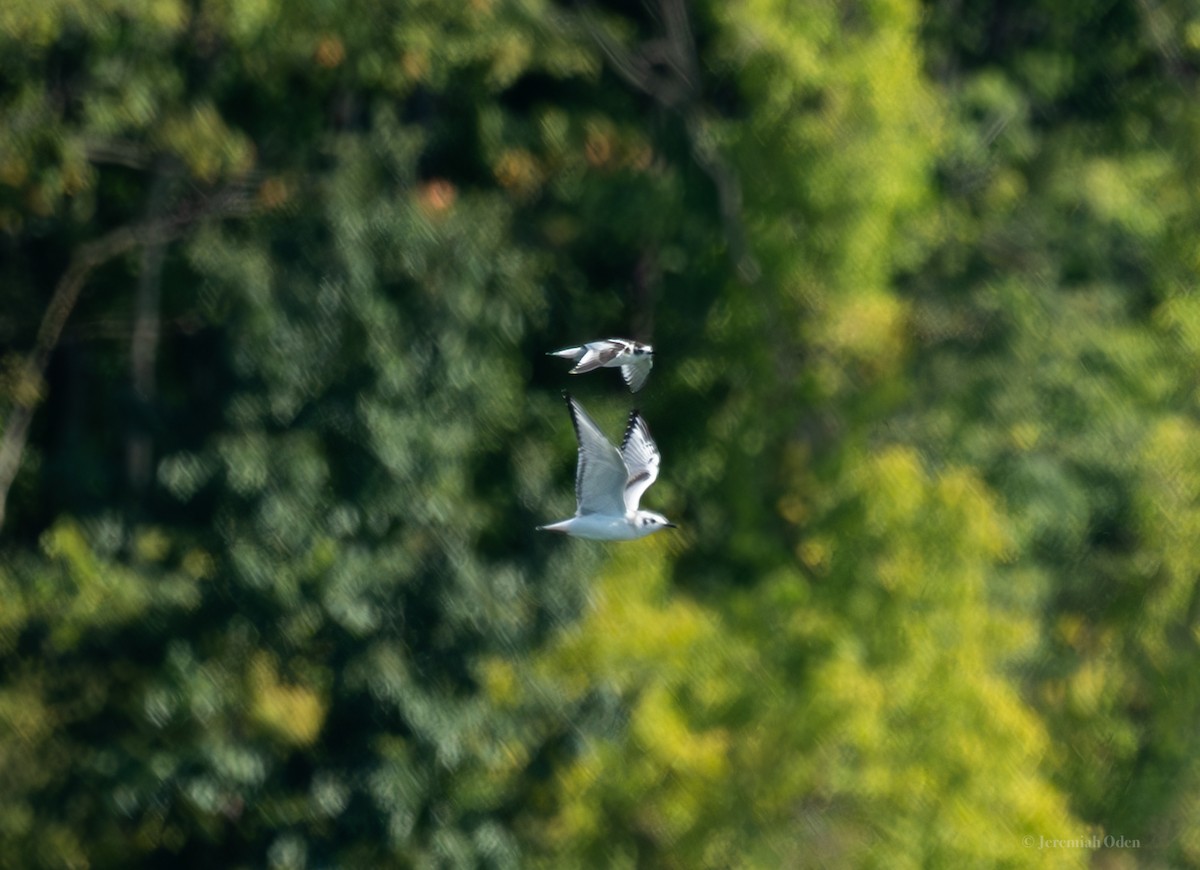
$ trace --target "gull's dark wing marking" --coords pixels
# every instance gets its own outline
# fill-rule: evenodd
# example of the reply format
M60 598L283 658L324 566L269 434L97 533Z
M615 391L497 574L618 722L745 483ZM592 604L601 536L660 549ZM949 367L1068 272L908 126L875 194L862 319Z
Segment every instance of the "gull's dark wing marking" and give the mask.
M606 365L615 359L618 355L626 350L626 343L620 340L609 339L589 343L585 346L585 352L570 373L584 373Z
M641 497L657 478L661 461L661 456L644 419L638 410L634 410L630 416L622 443L621 456L628 473L624 488L624 504L627 511L636 511Z

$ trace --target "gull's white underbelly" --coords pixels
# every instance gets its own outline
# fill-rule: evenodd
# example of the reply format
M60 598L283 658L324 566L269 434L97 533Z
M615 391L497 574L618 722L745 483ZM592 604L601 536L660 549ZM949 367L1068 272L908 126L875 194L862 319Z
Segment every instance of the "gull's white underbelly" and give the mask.
M633 540L645 536L651 530L633 525L627 517L595 514L584 514L543 527L547 530L564 532L573 536L596 540Z

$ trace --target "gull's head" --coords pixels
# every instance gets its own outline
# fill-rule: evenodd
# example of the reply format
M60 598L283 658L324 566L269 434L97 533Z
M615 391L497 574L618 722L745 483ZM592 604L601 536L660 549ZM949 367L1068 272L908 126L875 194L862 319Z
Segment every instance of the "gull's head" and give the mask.
M664 528L678 528L663 515L652 511L640 510L635 517L634 524L640 536L643 537Z

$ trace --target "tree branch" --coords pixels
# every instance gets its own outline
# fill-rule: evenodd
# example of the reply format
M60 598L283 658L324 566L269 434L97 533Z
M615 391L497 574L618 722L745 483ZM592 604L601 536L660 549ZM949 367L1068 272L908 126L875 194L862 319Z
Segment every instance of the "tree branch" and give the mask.
M160 241L142 246L140 268L137 285L133 331L130 342L130 373L133 396L138 408L127 423L127 471L130 485L135 494L141 493L149 483L152 462L153 446L149 428L145 423L156 388L156 359L161 329L160 318L161 282L167 243ZM165 209L172 178L165 168L160 168L155 174L149 191L146 213L149 220L160 219Z
M742 195L740 181L736 173L721 156L705 126L704 118L697 108L687 112L685 120L694 159L711 179L716 189L719 209L727 238L731 258L740 278L749 285L756 282L761 274L761 269L750 251L742 218Z
M140 246L163 245L183 235L196 223L210 217L219 218L249 215L253 210L253 202L243 181L231 185L191 206L186 206L171 217L119 228L78 248L56 287L42 319L34 345L26 362L26 377L37 383L42 381L51 356L58 343L65 325L89 276L99 266ZM8 494L21 463L30 425L37 403L32 401L14 405L0 440L0 530L4 524Z
M669 110L682 116L694 160L713 182L718 198L718 205L731 256L739 276L745 283L755 283L762 272L749 249L743 222L741 185L736 172L722 156L712 140L700 104L700 65L694 37L688 18L686 0L658 0L666 34L664 38L648 41L632 52L624 48L594 21L585 4L581 4L580 20L619 77Z
M85 151L88 161L95 163L118 165L137 170L146 170L152 167L155 157L153 152L137 143L118 139L96 139L85 143Z

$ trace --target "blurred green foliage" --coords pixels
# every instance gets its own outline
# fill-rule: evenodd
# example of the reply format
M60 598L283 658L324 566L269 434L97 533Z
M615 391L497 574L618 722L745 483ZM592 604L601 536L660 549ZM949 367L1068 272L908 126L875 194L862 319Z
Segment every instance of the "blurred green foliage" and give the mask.
M1200 261L1200 8L1193 1L748 3L359 0L9 0L0 14L0 429L36 411L6 504L0 562L0 866L828 867L1200 866L1200 301L1195 288ZM536 523L570 514L575 443L558 395L567 378L545 350L611 334L653 340L658 363L640 402L664 454L663 474L645 502L683 524L680 534L609 547L537 535ZM48 304L87 244L134 227L138 250L96 260L44 372L26 364ZM569 381L607 426L627 410L615 377ZM1040 845L1107 835L1138 841L1134 849Z

